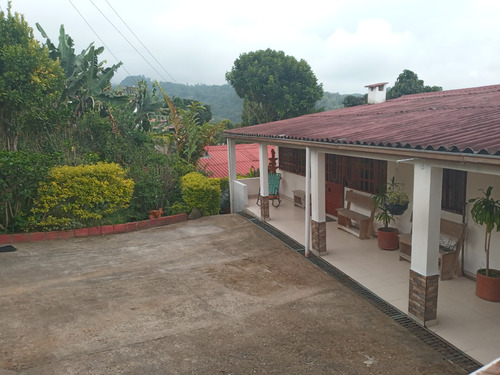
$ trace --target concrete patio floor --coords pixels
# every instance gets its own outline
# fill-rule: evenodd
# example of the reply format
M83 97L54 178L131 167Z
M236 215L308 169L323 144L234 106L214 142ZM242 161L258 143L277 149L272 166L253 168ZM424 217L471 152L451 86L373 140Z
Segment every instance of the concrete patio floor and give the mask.
M462 277L451 280L439 282L438 309L438 324L428 328L479 362L486 364L500 357L500 303L484 301L475 295L475 281ZM322 258L354 279L380 297L405 313L408 312L409 276L410 262L400 261L398 251L379 251L376 239L361 240L350 234L337 229L337 223L330 220L327 224L327 253ZM292 199L284 198L281 205L277 208L270 206L270 224L302 244L305 243L304 227L305 217L304 209L294 206ZM260 208L255 203L255 199L251 198L246 209L254 215L260 218Z
M421 340L278 240L238 215L224 215L123 234L16 245L17 252L0 253L0 374L303 374L465 374Z

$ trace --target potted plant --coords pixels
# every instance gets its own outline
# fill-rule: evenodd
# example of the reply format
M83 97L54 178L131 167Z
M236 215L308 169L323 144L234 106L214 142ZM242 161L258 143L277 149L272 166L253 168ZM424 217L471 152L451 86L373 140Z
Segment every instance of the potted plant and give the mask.
M402 190L403 184L395 182L395 178L392 177L390 182L386 186L386 195L384 204L390 213L394 215L401 215L405 212L408 207L409 201L409 197L406 191Z
M496 231L500 231L500 201L492 198L491 194L493 187L489 186L486 192L481 189L485 196L469 199L469 203L474 203L471 209L471 214L473 221L480 225L485 225L485 238L484 247L486 255L486 268L478 270L476 276L476 295L485 300L496 302L500 302L500 270L494 269L490 269L489 262L491 235L496 225Z
M375 219L383 222L384 226L377 229L378 245L380 249L387 250L396 250L399 246L399 240L398 236L399 232L397 228L389 227L390 222L395 222L394 216L403 214L408 207L409 200L408 195L405 191L401 190L401 183L396 183L393 176L391 180L388 184L379 187L376 194L372 198L376 209L381 209L375 216Z

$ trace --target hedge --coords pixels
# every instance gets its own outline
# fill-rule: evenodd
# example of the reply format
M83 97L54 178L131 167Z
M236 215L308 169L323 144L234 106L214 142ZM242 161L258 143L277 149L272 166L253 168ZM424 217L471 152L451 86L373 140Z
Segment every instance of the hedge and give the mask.
M182 177L181 181L182 191L182 196L188 212L195 208L199 208L203 216L216 215L219 213L219 209L221 194L220 183L219 179L210 179L197 172L191 172Z
M100 224L104 218L124 208L128 207L132 196L134 185L133 180L126 178L126 171L116 163L106 163L100 162L94 165L64 166L55 167L51 169L47 181L40 183L38 190L38 198L32 211L34 215L30 218L34 226L43 230L64 229L75 228Z

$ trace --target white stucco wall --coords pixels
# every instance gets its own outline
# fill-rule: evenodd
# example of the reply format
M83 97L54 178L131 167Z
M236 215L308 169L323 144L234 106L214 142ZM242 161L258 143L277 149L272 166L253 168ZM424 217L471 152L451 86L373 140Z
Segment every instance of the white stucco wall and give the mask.
M486 259L484 249L484 244L485 228L474 223L470 215L470 210L473 204L467 204L467 234L464 254L465 254L464 268L467 272L475 275L477 269L485 267ZM500 199L500 176L485 175L474 173L468 173L467 180L467 201L471 198L484 196L480 189L486 190L489 185L494 186L492 193L493 199ZM490 248L490 267L500 269L500 232L493 231Z
M470 216L470 203L467 208L467 214L466 218L467 228L466 240L464 246L464 268L467 273L471 275L475 275L477 269L485 267L484 240L484 227L479 226L473 222ZM387 169L388 181L395 175L396 181L404 184L404 190L408 193L410 201L408 210L402 215L397 217L396 223L390 225L397 227L401 233L410 233L412 229L411 215L412 216L414 173L412 163L403 162L399 163L393 162L388 162ZM500 176L495 176L469 172L467 179L467 190L466 197L467 201L471 198L479 196L482 194L478 189L485 189L491 185L496 186L493 190L494 198L500 199ZM305 190L305 177L283 171L279 171L282 175L280 190L280 195L293 199L293 190ZM490 267L500 269L500 232L494 232L491 240L490 263ZM248 180L256 180L256 182L246 182L249 196L257 195L258 191L258 179L245 179ZM441 210L441 217L458 222L462 222L462 216ZM375 223L376 228L382 223ZM256 188L251 185L255 184Z
M386 98L386 85L384 85L382 90L379 90L379 87L371 88L368 89L368 93L367 102L369 104L373 104L385 102Z
M414 180L413 173L413 165L408 163L387 162L387 173L388 183L394 175L396 183L403 183L402 190L407 191L410 201L408 210L402 215L396 217L396 222L391 224L392 227L396 227L402 233L410 233L412 226L411 220L413 200L413 184Z
M464 246L464 269L469 275L474 276L478 268L484 268L485 264L484 241L484 227L478 225L474 223L470 215L471 204L467 204L467 209L466 222L467 226L466 239ZM404 190L408 192L410 200L409 209L402 215L397 218L396 224L391 225L396 227L403 233L407 233L411 232L412 226L411 219L413 199L413 165L406 163L400 163L388 162L388 167L387 174L389 180L392 176L396 176L396 181L404 183ZM493 190L494 199L500 199L500 176L495 176L469 172L467 178L466 201L482 194L478 189L485 189L491 185L496 186ZM490 267L500 269L500 233L494 232L492 236L490 254ZM441 211L441 217L456 222L462 222L462 215L455 214L445 211Z
M239 212L243 210L248 203L248 186L240 180L237 180L233 182L233 192L234 196L233 203L234 207L234 212Z
M282 179L280 183L280 195L293 199L293 190L305 190L305 177L296 174L278 170L279 173L281 173Z

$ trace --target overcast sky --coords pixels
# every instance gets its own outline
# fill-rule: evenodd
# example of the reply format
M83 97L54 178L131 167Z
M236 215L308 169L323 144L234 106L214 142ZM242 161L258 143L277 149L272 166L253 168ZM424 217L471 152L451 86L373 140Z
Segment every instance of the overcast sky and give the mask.
M155 79L187 84L225 84L225 72L231 70L234 61L242 53L270 48L307 61L326 91L347 94L365 91L364 85L387 81L392 86L403 69L411 69L428 85L436 85L448 89L500 84L500 0L313 0L302 1L260 0L243 1L233 0L174 0L44 0L13 0L13 10L22 14L35 31L36 39L44 41L34 25L38 21L55 43L58 37L60 24L64 24L66 31L75 41L77 53L91 44L108 47L103 55L110 65L122 60L123 64L113 80L118 83L128 75L143 75ZM0 0L3 11L7 9L7 0ZM145 50L134 33L149 51ZM150 52L161 66L151 57Z

